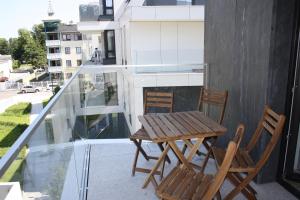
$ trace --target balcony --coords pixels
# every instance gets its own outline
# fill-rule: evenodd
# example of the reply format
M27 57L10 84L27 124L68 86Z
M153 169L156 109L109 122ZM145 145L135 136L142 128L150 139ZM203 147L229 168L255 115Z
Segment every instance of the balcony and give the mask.
M85 65L78 70L27 129L0 161L0 174L4 174L16 165L20 166L13 176L12 181L21 183L24 198L63 199L86 199L90 200L103 199L158 199L155 194L154 189L151 185L146 189L141 188L145 175L140 173L131 178L131 166L135 150L135 146L127 138L140 127L137 117L143 113L143 92L145 88L172 88L172 91L180 93L184 90L185 96L176 95L180 99L175 99L176 112L188 109L195 109L198 92L199 88L206 84L207 72L207 65L193 64L195 65L178 65L110 66L97 66ZM260 186L253 184L258 193L258 199L296 199L284 190L276 182ZM145 142L143 146L158 156L160 152L156 145ZM171 153L172 164L166 166L166 174L175 166L176 157ZM26 160L20 161L18 155L26 145ZM214 161L210 159L208 171L215 171ZM142 160L141 164L145 167L149 167L153 164ZM223 193L230 189L231 185L226 181ZM203 157L196 157L194 162L200 162ZM241 195L236 199L242 199Z
M47 55L47 59L54 60L61 59L62 54L60 53L48 53Z
M62 70L62 66L49 66L48 68L48 72L52 73L61 72Z
M46 45L47 47L56 46L60 46L61 42L60 40L46 40Z

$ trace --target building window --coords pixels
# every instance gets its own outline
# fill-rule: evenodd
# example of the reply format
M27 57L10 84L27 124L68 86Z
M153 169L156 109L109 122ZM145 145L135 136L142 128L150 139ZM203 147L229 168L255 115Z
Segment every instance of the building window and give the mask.
M113 0L104 0L104 6L105 4L104 9L104 15L113 15L114 14L113 11Z
M71 60L66 60L66 65L67 67L71 67L72 65L72 64Z
M71 78L73 74L71 73L66 73L66 79L70 79Z
M76 52L77 54L81 54L82 52L81 51L81 47L76 47Z
M82 60L77 60L77 66L81 66L82 64Z
M61 65L61 60L50 60L49 62L49 66L52 67L62 66Z
M81 41L82 39L82 34L80 33L63 33L62 36L63 41Z
M47 40L59 40L59 34L57 33L47 33L46 38L47 36Z
M70 54L71 52L71 51L70 47L65 47L65 54Z
M82 34L80 33L75 33L74 37L75 41L81 41L82 39Z
M63 41L71 41L72 39L72 34L68 33L66 34L62 34Z
M104 34L105 39L104 37L105 47L105 57L108 58L114 58L116 57L115 48L115 35L114 30L108 30L104 32L105 36Z
M48 53L51 54L60 53L60 48L58 47L51 47L49 48L48 49Z

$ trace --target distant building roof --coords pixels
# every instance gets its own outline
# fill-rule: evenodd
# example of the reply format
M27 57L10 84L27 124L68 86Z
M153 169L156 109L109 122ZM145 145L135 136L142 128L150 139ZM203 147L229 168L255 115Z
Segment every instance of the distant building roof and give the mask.
M59 24L57 31L58 32L78 32L77 27L77 25L75 24Z
M11 55L1 55L0 53L0 64L7 63L8 63L8 61L12 60L12 59Z
M0 53L0 61L3 61L12 60L12 59L11 55L1 55Z

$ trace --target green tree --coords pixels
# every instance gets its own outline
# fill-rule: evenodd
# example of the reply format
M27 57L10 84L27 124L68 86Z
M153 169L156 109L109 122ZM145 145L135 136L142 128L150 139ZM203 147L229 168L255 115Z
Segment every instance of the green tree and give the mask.
M25 62L22 60L22 56L24 52L24 48L23 50L22 45L20 42L18 38L10 38L9 41L10 54L11 54L14 60L18 60L19 63Z
M43 47L39 42L34 39L32 35L28 30L24 29L20 29L19 32L19 36L15 42L14 40L15 46L14 44L15 47L13 52L14 58L18 60L22 63L30 64L34 66L39 67L44 66L46 62L46 53Z
M42 24L37 24L33 26L32 31L32 35L33 39L41 45L44 49L45 50L46 50L45 41L45 34L44 25Z
M14 60L14 68L18 67L22 64L30 64L36 67L40 67L46 65L47 62L46 55L45 37L44 28L43 24L38 24L33 26L32 31L29 31L25 29L19 29L18 34L18 38L9 38L9 42L0 39L0 54L11 54ZM6 49L6 53L1 53L1 49Z
M4 55L8 55L10 53L9 49L9 45L8 41L4 38L0 38L0 54Z

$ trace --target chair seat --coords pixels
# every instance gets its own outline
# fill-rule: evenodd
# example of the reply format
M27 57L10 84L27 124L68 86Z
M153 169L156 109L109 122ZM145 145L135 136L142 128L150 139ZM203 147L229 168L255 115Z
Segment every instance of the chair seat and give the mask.
M134 140L138 139L145 140L150 140L151 142L151 139L148 134L145 130L146 129L139 129L137 132L130 136L130 139L136 139Z
M229 170L231 172L250 172L254 170L255 169L255 165L252 158L251 157L248 152L242 149L238 149L238 150L232 162L232 164ZM215 147L212 147L213 155L219 167L223 161L226 151L223 149Z
M202 173L197 173L193 171L187 169L183 169L178 166L172 170L169 174L162 182L159 186L156 191L158 196L163 199L178 199L193 200L202 198L209 187L211 183L214 176L210 175L206 175Z

